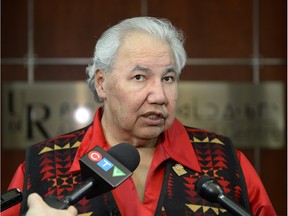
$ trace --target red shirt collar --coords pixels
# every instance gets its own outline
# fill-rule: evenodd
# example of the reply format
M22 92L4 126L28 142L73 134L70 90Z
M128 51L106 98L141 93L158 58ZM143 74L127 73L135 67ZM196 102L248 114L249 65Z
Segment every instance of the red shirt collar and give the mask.
M160 140L160 142L157 147L156 150L154 157L158 157L158 156L157 152L161 150L166 152L167 158L170 158L183 165L187 167L196 171L201 172L201 169L196 156L195 152L193 148L189 137L186 130L182 124L176 119L175 120L173 124L168 130L163 133L164 138Z
M70 172L75 172L80 171L80 168L79 159L83 156L90 150L94 148L95 146L99 146L105 150L108 150L110 147L108 143L106 141L102 128L101 123L101 119L103 111L103 107L99 107L96 112L94 116L93 124L91 125L84 136L82 141L77 151L72 165L70 169Z
M175 118L173 125L166 131L162 134L157 146L155 152L153 159L153 163L159 164L166 159L171 158L177 162L189 168L199 172L202 171L199 164L195 153L188 135L185 129L181 123ZM95 114L93 124L89 128L86 133L77 151L72 165L70 169L70 172L80 171L79 159L90 150L94 148L95 146L99 146L105 150L108 150L110 147L105 138L102 128L101 123L101 119L103 111L103 107L99 107Z

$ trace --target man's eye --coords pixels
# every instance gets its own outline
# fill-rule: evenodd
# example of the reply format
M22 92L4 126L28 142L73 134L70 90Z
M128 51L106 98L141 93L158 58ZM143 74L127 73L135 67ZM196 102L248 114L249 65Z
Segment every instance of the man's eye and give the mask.
M172 76L166 76L168 77L164 77L163 80L167 82L172 82L176 79Z
M135 74L134 79L138 80L142 80L143 78L143 76L141 75L136 75Z

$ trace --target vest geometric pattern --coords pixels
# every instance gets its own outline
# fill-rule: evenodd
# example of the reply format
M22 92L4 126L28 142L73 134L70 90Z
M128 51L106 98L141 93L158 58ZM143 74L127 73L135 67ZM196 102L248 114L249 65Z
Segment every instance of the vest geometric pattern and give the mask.
M247 209L249 209L249 203L244 178L234 150L233 146L228 138L205 131L193 128L186 127L186 129L197 156L197 158L202 169L202 173L198 173L185 167L180 168L186 172L181 174L174 168L180 165L174 160L167 160L165 163L165 175L160 197L155 215L161 215L165 216L176 215L230 215L226 210L222 208L217 204L211 203L198 196L194 189L195 182L199 179L201 175L208 175L216 179L221 186L225 194L241 204ZM77 185L81 183L81 172L73 174L68 172L72 164L78 148L89 126L88 127L39 143L28 148L26 152L26 167L24 184L23 189L23 200L21 206L21 215L27 211L27 205L26 201L29 194L36 192L43 197L53 195L62 198L74 189ZM104 194L88 200L85 197L74 205L77 209L79 215L84 216L102 216L121 215L111 192L108 192Z
M209 202L201 198L194 189L196 181L203 175L208 175L217 181L221 186L225 194L249 210L249 203L244 179L241 168L238 162L233 145L228 138L210 132L186 127L187 131L201 167L202 171L203 172L199 173L184 167L185 174L178 175L174 168L177 164L177 162L170 160L166 165L165 180L161 195L162 199L158 203L162 202L161 209L157 209L157 214L162 216L171 215L231 215L227 211L218 204Z

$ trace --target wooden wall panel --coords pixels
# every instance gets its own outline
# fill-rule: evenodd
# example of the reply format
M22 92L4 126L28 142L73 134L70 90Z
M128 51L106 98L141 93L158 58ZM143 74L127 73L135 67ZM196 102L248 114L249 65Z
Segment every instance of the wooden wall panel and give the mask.
M23 150L5 150L4 153L2 149L1 154L1 190L2 192L6 191L15 172L17 168L25 159L25 151Z
M274 207L277 211L278 215L284 215L287 211L287 172L284 171L287 170L287 149L279 150L263 149L261 152L261 174L260 172L261 179L273 204ZM286 198L286 203L285 201Z
M38 57L91 57L94 50L95 42L107 27L112 25L121 20L126 18L140 15L140 1L135 1L123 0L103 1L87 0L83 1L75 0L70 0L67 6L67 1L56 1L52 3L48 0L42 0L40 1L35 1L35 51Z
M279 57L286 58L287 52L287 0L276 0L278 1L270 0L260 0L259 3L259 10L260 20L259 18L260 51L261 57Z
M27 81L27 68L22 65L1 65L1 83L7 81Z
M36 67L35 72L35 81L82 81L87 79L86 73L85 72L86 66L82 65L40 65Z
M17 5L14 1L5 0L5 1L2 0L1 3L1 57L24 57L27 53L27 8L27 4L26 0L21 1L17 1Z
M184 0L179 3L178 1L170 0L162 0L156 1L150 0L149 5L148 14L152 16L162 17L170 19L174 24L185 32L186 38L186 47L189 57L215 57L219 58L244 57L250 57L252 53L252 1L248 0L238 1L223 0L217 1L198 1Z
M252 82L253 77L252 72L252 67L248 65L247 66L223 65L189 65L184 68L184 69L181 74L180 78L181 80L202 81L218 81L239 82Z
M265 67L261 67L260 72L260 79L263 81L282 81L287 84L287 65L265 65Z

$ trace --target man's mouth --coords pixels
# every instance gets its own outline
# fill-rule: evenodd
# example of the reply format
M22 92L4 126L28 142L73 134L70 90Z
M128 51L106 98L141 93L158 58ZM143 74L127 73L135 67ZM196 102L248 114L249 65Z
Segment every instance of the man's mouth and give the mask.
M151 114L145 117L148 117L146 118L152 119L156 119L163 118L163 115Z
M144 113L144 117L145 117L152 120L162 119L166 119L167 116L166 116L161 113L149 112L145 114Z

